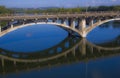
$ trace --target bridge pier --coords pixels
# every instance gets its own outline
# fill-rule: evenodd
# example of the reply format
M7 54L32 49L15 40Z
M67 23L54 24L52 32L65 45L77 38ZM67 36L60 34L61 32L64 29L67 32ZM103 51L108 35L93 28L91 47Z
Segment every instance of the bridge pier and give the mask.
M86 38L87 34L86 31L82 31L81 37L82 36L84 38Z
M4 59L3 58L1 59L2 63L2 67L4 67Z
M11 29L13 29L13 24L11 24Z
M84 17L80 22L81 29L82 33L81 35L83 38L87 36L87 34L85 30L86 28L86 21Z
M25 23L26 19L23 20L23 26Z
M13 23L14 19L12 19L11 24L11 29L13 29Z
M72 18L70 27L75 28L75 20L73 19Z
M92 20L94 19L91 19L89 25L89 26L93 26L94 21Z
M36 17L35 22L36 25L38 20L38 19Z
M93 48L94 47L90 46L90 50L93 55Z
M73 47L72 53L75 57L76 53L74 52L77 50L74 48Z
M86 41L84 37L82 40L81 51L82 55L86 55Z
M66 22L66 21L65 19L63 24L66 25L67 25Z
M16 66L16 61L14 59L13 63L14 61L14 66Z
M101 19L98 19L97 22L101 23Z
M57 16L56 18L56 23L60 22L59 21L59 18Z
M49 19L47 18L46 18L45 21L47 24Z

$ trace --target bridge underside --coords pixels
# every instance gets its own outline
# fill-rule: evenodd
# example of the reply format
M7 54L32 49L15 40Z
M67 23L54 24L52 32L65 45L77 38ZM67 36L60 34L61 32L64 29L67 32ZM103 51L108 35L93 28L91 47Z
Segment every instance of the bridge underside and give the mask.
M27 26L31 26L37 24L52 24L66 29L69 30L73 31L77 33L82 37L86 37L88 33L94 29L96 27L104 23L115 20L120 20L120 18L118 17L108 17L110 18L106 17L108 18L103 17L99 17L95 18L91 17L88 17L84 18L86 17L78 18L80 17L73 18L69 18L63 17L65 18L51 18L37 19L38 18L34 19L30 19L18 20L20 19L16 20L12 19L12 21L6 21L8 22L7 25L8 26L2 27L0 25L0 36L2 36L8 33L17 29L22 28ZM69 33L72 34L74 33ZM16 22L18 23L15 23Z
M24 27L31 26L39 24L49 24L57 26L69 32L67 33L70 35L74 35L74 31L75 32L80 36L81 36L80 32L76 29L73 29L66 25L62 24L49 22L49 23L44 22L40 22L38 23L31 23L22 25L16 26L12 28L11 27L3 31L1 31L0 36L2 36L8 33L13 31Z

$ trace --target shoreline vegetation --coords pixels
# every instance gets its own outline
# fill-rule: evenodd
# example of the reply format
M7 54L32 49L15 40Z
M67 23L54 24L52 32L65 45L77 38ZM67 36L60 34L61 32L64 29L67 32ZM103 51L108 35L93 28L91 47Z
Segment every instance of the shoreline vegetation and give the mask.
M20 13L27 14L35 14L46 13L44 14L49 13L73 13L88 12L92 12L96 11L94 12L98 11L96 12L103 11L120 11L120 5L116 5L118 6L105 6L91 7L92 6L86 7L80 7L70 8L66 8L62 7L64 8L54 7L50 7L46 8L48 7L44 8L7 8L4 6L0 6L0 15L6 15L9 14L7 15Z

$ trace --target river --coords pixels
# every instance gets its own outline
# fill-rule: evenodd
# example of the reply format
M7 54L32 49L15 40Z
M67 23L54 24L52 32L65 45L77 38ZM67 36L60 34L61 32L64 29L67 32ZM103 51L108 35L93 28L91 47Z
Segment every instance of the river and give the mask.
M65 30L57 26L53 25L45 24L47 25L35 25L22 28L11 32L5 35L0 38L0 59L1 57L0 64L0 78L34 78L32 77L39 78L119 78L120 76L120 26L120 22L118 21L112 21L101 25L97 27L88 34L86 38L82 38L78 36L73 35L71 36L68 35L68 31Z

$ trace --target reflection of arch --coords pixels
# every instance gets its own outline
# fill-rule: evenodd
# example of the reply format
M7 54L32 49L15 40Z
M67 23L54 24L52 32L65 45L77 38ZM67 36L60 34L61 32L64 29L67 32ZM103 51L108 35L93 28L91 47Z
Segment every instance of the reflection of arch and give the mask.
M101 50L120 50L120 47L104 47L96 45L86 40L86 44L91 47Z
M58 44L52 47L45 50L32 52L28 53L18 52L11 51L3 49L0 49L0 54L5 56L17 58L22 59L30 59L43 58L43 57L46 58L52 56L54 56L61 53L62 52L63 52L69 49L70 48L80 40L78 37L74 38L74 39L73 41L73 37L69 37L71 36L67 37L62 41Z
M65 49L65 51L58 54L56 54L52 56L47 57L38 59L37 57L37 59L33 59L31 58L27 59L21 58L21 59L13 57L12 58L12 54L11 56L0 55L1 58L4 59L16 62L41 62L50 60L61 57L62 56L64 56L71 51L75 50L76 46L77 46L81 43L77 43L77 41L72 41L72 44L71 45L69 44L70 45L69 48ZM70 42L71 42L71 41L70 40ZM33 54L32 53L32 55L33 55Z
M75 46L70 49L66 51L61 53L61 54L50 57L41 59L34 59L28 60L30 59L26 60L28 59L16 59L14 58L1 55L0 56L1 58L6 59L11 61L20 62L41 62L50 60L58 58L62 56L64 56L71 51L73 51L74 48L74 51L77 45L78 47L78 44L75 45Z
M56 55L41 59L37 58L39 59L32 59L34 60L30 59L32 60L28 59L30 60L26 59L19 59L7 56L1 55L0 56L1 60L3 64L2 63L3 68L5 68L4 61L8 60L12 62L12 63L11 65L15 68L13 69L17 69L16 66L19 66L19 63L26 64L28 64L25 66L29 67L29 64L44 63L48 65L45 65L49 67L49 63L51 68L51 66L54 66L54 64L59 63L66 64L65 60L64 63L60 61L63 60L69 59L71 60L72 58L72 63L76 61L86 61L96 59L98 59L105 56L107 57L112 55L112 56L116 54L116 52L107 52L106 56L105 54L104 56L104 52L100 51L102 52L97 52L95 51L91 53L90 51L89 53L90 47L89 50L87 51L85 50L86 48L89 49L85 46L88 45L86 46L92 47L98 49L99 49L99 47L89 42L84 38L78 42L75 43L69 47L69 48L62 52ZM82 52L82 51L86 51L86 54L82 55L81 56ZM59 61L57 62L52 65L51 64L52 61ZM106 50L108 49L101 48L101 50L104 49L102 50ZM30 70L33 69L35 68L30 68ZM117 52L118 55L120 52ZM100 53L100 56L97 55ZM78 50L81 49L80 51ZM73 59L76 58L78 59ZM39 64L38 67L40 66ZM113 50L115 50L114 48ZM92 58L91 56L92 54ZM69 63L70 65L70 62ZM35 67L36 69L36 66ZM42 66L41 67L42 69Z
M95 28L101 25L102 24L103 24L107 22L118 20L120 20L120 18L114 18L116 19L111 19L100 21L99 21L92 25L87 28L86 29L86 33L88 34L90 32Z
M64 24L62 24L51 22L39 22L37 23L31 23L18 26L16 26L12 28L10 28L1 32L0 35L1 36L2 36L10 32L18 29L21 28L34 25L37 24L50 24L54 25L68 29L69 29L79 34L80 35L81 35L81 31L80 33L79 30L76 29Z
M86 50L86 45L92 48L95 48L99 50L109 50L107 51L112 50L120 50L120 47L111 47L113 48L105 47L98 46L94 44L93 44L85 39L84 37L82 40L81 40L77 43L78 42L75 43L67 49L66 49L62 52L58 54L55 54L52 56L47 57L38 59L37 57L37 59L33 58L34 59L30 58L26 59L28 58L16 58L12 56L0 55L1 58L13 61L18 62L41 62L45 61L50 60L61 57L61 56L65 56L67 54L72 51L75 52L75 50L78 46L81 50L82 48L81 52L87 53L84 51L86 51L85 48ZM32 56L34 54L33 52ZM80 47L81 45L81 48Z
M10 55L12 56L12 55L28 55L29 56L29 55L32 55L33 56L33 55L37 55L42 53L48 53L50 50L57 49L58 47L61 47L62 48L61 46L63 45L65 45L66 42L70 42L70 39L73 39L71 37L66 37L64 40L59 43L60 43L54 46L44 50L41 51L35 51L36 52L24 53L24 52L14 52L14 51L6 50L1 48L0 51L2 51L2 52L0 52L0 54L3 54L3 55L9 56ZM4 52L3 52L4 51Z

